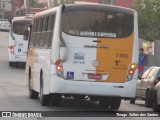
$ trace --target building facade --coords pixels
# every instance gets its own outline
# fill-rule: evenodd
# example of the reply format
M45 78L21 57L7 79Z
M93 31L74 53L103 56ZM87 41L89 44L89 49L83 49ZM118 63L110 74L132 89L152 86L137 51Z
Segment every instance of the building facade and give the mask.
M62 4L61 1L65 1L63 2L67 4L74 3L91 3L106 4L115 5L125 7L131 8L134 4L136 0L48 0L51 4L50 3L51 7L59 6L57 5Z
M40 12L45 10L47 8L42 7L44 8L33 7L29 4L29 0L12 0L17 2L15 3L17 4L12 4L12 15L15 16L20 16L31 13L35 13ZM42 2L41 0L40 3Z
M11 16L12 5L11 0L0 0L0 18L4 19L5 18L9 18L9 16Z
M45 8L33 8L27 9L27 4L29 0L0 0L0 18L5 18L10 19L15 16L20 15L24 15L26 13L30 13L28 12L34 13L42 11L48 8L51 8L59 5L63 3L66 4L82 3L85 2L101 4L107 4L120 6L127 7L131 8L134 4L135 0L41 0L38 1L42 3L44 1L45 5Z

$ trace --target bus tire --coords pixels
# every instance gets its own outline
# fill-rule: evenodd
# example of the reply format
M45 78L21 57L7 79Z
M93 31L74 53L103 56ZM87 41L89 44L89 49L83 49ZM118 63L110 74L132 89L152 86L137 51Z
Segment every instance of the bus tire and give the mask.
M13 67L14 66L14 62L9 62L9 67Z
M49 106L50 102L50 94L44 95L43 92L43 81L42 77L40 77L41 81L40 82L40 102L42 106Z
M130 100L130 104L135 104L136 98L133 98Z
M153 111L158 112L160 112L160 105L158 105L157 98L157 93L158 92L154 91L153 96L153 103L152 107Z
M35 91L31 89L31 86L29 89L29 98L32 99L38 99L38 94L39 96L38 92Z
M103 97L99 98L99 106L104 109L109 109L109 104L110 106L109 102L108 102L106 97Z
M153 99L153 91L151 90L147 90L146 93L145 103L148 107L152 107Z
M118 110L120 106L121 102L121 99L119 98L113 98L115 99L111 99L110 102L110 108L114 110Z
M54 106L60 106L61 105L62 95L60 94L51 94L51 105Z
M29 90L29 98L32 99L38 99L38 97L39 93L33 90L31 86L31 73L29 71L29 82L28 86Z

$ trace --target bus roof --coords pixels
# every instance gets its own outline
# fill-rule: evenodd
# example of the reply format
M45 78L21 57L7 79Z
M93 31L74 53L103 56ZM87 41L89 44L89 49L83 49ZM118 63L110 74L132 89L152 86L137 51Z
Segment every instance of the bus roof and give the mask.
M65 7L65 11L69 11L84 10L96 10L105 11L120 12L133 15L135 11L135 10L128 8L119 6L111 5L97 4L78 4L74 5L66 5Z
M132 9L124 7L111 5L98 4L94 4L90 3L92 4L70 4L62 5L57 7L52 8L48 10L43 11L36 14L35 14L33 18L39 17L43 15L45 15L51 13L57 9L61 7L62 9L62 6L65 8L65 11L70 10L98 10L107 11L120 12L133 15L136 11Z
M26 16L22 16L18 17L14 17L12 21L12 22L19 21L31 21L32 17L28 16L30 17Z

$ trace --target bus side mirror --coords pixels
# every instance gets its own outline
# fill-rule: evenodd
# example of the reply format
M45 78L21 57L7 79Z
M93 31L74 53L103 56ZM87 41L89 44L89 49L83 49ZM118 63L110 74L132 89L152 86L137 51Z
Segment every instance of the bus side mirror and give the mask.
M65 47L60 47L60 59L62 62L66 61L67 57L67 48Z
M27 30L25 30L24 34L23 39L27 41L29 36L29 31Z

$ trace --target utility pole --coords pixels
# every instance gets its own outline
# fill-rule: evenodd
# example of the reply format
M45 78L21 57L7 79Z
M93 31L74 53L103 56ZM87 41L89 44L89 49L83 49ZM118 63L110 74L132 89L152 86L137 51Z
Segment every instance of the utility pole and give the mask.
M1 0L0 1L0 15L2 15L1 4Z
M48 6L50 10L51 7L51 0L48 0Z
M16 7L17 9L16 3L17 5L17 0L12 0L13 8L13 16L16 16L16 9L17 11Z
M26 9L28 15L30 12L30 1L29 0L25 0L26 4Z
M2 3L2 19L4 19L4 13L5 9L4 11L5 7L5 1L2 1L1 5Z

